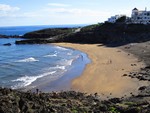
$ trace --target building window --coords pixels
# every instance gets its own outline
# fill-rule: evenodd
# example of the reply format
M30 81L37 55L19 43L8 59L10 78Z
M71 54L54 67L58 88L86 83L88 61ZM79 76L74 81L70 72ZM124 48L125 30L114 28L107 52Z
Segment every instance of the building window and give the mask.
M138 12L135 12L134 15L138 15Z
M137 17L137 19L140 19L140 17Z

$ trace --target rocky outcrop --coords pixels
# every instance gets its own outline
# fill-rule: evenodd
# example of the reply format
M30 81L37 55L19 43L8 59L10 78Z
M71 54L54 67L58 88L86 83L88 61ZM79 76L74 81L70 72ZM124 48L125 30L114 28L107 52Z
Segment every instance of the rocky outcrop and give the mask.
M24 40L16 41L15 44L44 44L49 43L51 42L45 39L27 39L29 40Z
M135 42L142 42L150 40L150 25L134 24L118 24L104 23L106 24L92 26L86 27L81 29L81 31L77 33L73 34L70 35L64 38L65 43L66 42L85 43L102 43L106 45L111 44L116 46L120 44L120 45Z
M46 43L61 42L80 43L91 43L89 44L98 43L102 43L109 46L114 45L112 46L117 46L134 42L142 42L150 40L150 25L134 24L126 24L114 23L116 24L109 23L105 23L103 24L99 24L88 26L82 28L77 32L76 33L77 28L72 28L50 29L46 29L29 33L26 34L22 37L27 38L31 40L20 41L20 43L18 40L17 44L32 43ZM39 40L40 38L40 42Z
M49 29L45 29L37 31L27 33L23 36L21 37L26 39L24 40L16 41L16 44L41 44L50 43L57 42L61 42L63 37L68 36L66 35L73 33L71 32L75 32L76 28L56 28L52 29L53 28Z
M0 33L0 38L22 38L22 36L16 35L1 35Z
M37 31L26 33L27 34L23 35L23 38L30 39L45 39L59 35L66 34L67 34L75 30L75 28L48 28L50 29L45 29Z
M38 92L34 93L29 91L27 92L23 92L5 88L0 88L0 113L49 113L53 112L58 113L76 113L80 112L82 113L87 112L87 113L91 112L98 113L102 112L107 113L149 113L150 111L150 103L147 101L133 101L138 99L138 97L133 97L128 99L124 99L114 98L107 100L101 100L97 93L93 95L86 95L88 94L73 91L61 92L57 93L59 92L46 93Z
M2 44L5 46L11 46L11 43L5 43L7 44Z

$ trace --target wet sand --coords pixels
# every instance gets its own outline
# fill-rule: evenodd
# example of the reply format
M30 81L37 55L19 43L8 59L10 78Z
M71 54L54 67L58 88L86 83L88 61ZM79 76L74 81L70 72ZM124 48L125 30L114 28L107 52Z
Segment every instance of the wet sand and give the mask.
M144 86L148 85L146 81L140 81L126 76L125 74L127 74L130 72L138 72L141 68L145 66L145 64L141 62L138 62L138 58L126 52L125 52L118 48L111 48L96 44L80 44L62 43L58 43L54 45L56 45L73 48L81 51L87 53L92 62L86 66L86 68L82 74L82 75L76 78L72 81L71 88L74 90L83 92L88 93L98 93L101 95L109 96L110 97L114 97L131 96L130 92L131 94L137 94L138 90L138 88L144 85Z

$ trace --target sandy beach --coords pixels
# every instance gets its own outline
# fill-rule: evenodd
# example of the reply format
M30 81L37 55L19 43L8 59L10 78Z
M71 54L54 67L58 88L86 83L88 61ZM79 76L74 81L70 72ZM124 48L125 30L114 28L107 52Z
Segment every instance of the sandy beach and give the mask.
M129 72L138 72L145 64L141 62L138 62L138 58L126 52L125 52L118 48L111 48L96 44L81 44L63 43L58 43L54 44L60 46L73 48L81 51L87 53L87 54L91 60L91 63L86 66L86 68L82 74L82 75L73 80L72 81L72 85L71 87L73 90L80 91L87 93L98 93L105 96L110 97L116 97L131 96L131 94L137 94L138 90L138 88L144 85L144 86L148 85L146 81L139 81L138 79L134 79L126 76L126 74L129 74Z

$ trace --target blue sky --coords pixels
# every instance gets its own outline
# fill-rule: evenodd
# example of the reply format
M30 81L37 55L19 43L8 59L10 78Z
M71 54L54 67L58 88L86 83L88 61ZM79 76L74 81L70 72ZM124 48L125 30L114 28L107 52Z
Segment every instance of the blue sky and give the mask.
M149 11L150 9L150 0L0 0L0 26L11 26L32 25L50 25L71 24L91 24L100 22L104 22L108 18L111 16L118 14L125 14L129 16L131 15L131 10L136 7L141 10L144 10L146 6Z

